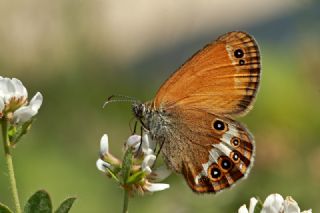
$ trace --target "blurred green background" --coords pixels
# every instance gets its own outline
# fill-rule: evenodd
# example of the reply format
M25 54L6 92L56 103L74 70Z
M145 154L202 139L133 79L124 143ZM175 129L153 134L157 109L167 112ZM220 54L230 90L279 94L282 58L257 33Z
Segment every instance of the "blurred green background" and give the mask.
M121 212L122 191L111 179L107 179L96 169L95 162L98 156L100 138L104 133L108 133L112 153L120 157L123 143L130 134L129 121L132 117L130 104L113 104L102 110L102 104L110 94L125 94L144 100L151 99L163 81L190 56L204 45L227 31L238 30L247 31L255 37L261 48L263 70L260 90L254 109L242 120L255 136L257 149L255 164L248 178L233 188L217 195L197 195L190 190L180 175L171 175L165 182L172 184L170 189L150 196L136 197L130 200L130 212L236 212L241 205L249 202L250 197L258 196L264 199L268 194L278 192L284 196L291 195L303 209L313 208L313 212L320 212L320 118L320 4L316 1L285 0L239 1L146 1L103 1L99 0L85 1L44 1L37 0L21 1L0 1L0 72L2 76L19 78L27 88L31 97L39 90L44 96L44 102L31 131L15 149L14 160L19 191L23 204L34 191L45 188L52 196L55 208L66 196L78 196L72 212L82 213ZM0 201L12 206L4 160L0 154Z

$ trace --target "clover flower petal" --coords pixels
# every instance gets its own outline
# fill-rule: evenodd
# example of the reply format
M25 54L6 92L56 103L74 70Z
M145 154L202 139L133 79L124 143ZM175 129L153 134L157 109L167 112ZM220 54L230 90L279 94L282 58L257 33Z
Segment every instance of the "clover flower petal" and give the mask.
M1 118L3 114L2 111L4 110L5 106L5 105L4 101L2 97L0 97L0 116Z
M238 213L249 213L249 212L245 204L243 205L239 208Z
M110 153L109 150L109 141L108 136L109 135L105 134L101 137L100 142L100 148L99 152L100 156L100 159L105 162L112 166L119 166L121 163L121 161Z
M16 110L13 114L13 121L16 123L22 123L28 121L34 116L38 113L38 111L41 106L43 101L43 97L41 93L39 91L31 100L28 106L23 106Z
M13 78L14 79L0 77L0 96L3 100L4 103L8 105L15 105L22 106L25 102L28 96L26 88L25 88L20 80ZM12 102L14 103L9 103Z
M151 174L149 175L148 179L151 180L153 181L151 182L159 182L165 179L172 174L172 171L169 169L164 165L162 166L160 166L154 169L153 170Z
M153 183L147 182L144 186L144 190L150 192L155 192L164 190L170 188L170 185L169 184L159 183Z
M282 209L283 208L282 206L284 201L283 197L279 194L270 194L266 199L263 205L263 209L262 209L261 213L279 213Z
M300 212L300 209L296 201L290 196L286 197L286 198L283 204L284 208L284 212L292 213L299 212Z
M100 144L100 155L103 156L109 152L109 147L108 136L109 135L105 134L101 137Z
M15 93L15 87L12 81L8 78L4 78L3 81L4 86L3 87L4 99L6 103L9 102L12 97L14 97Z
M96 162L96 165L98 169L99 170L105 173L109 172L108 171L107 168L110 168L111 165L108 163L100 159L99 158Z
M127 142L127 146L131 147L133 148L133 152L136 153L140 150L139 149L141 141L141 136L139 135L132 135L128 138Z
M255 210L256 205L258 202L258 200L257 199L253 197L253 198L250 199L249 213L254 213L254 208Z
M146 173L148 175L152 172L151 168L153 165L156 159L156 156L151 154L149 155L147 155L144 159L141 165L142 171Z
M147 133L142 136L142 143L141 148L142 146L142 152L146 155L152 154L154 153L153 149L154 150L156 145L154 141L149 137L149 133L148 135Z
M21 97L27 97L28 95L27 91L23 84L22 83L19 79L13 78L12 81L15 88L14 90L15 94L14 95L18 97L20 96Z
M154 154L154 150L156 146L156 143L152 140L150 138L149 134L145 133L142 137L139 135L131 135L128 139L126 145L129 147L133 148L133 152L134 152L137 157L138 155L141 157L142 157L146 155Z

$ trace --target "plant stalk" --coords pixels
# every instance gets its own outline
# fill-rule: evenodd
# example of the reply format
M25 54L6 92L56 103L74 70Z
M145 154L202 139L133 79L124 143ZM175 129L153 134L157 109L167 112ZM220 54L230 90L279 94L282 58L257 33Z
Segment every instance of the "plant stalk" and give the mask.
M6 160L9 177L10 182L10 186L13 198L14 203L15 205L16 213L20 213L22 212L21 210L18 193L15 176L13 166L12 154L11 153L8 135L8 122L6 118L4 116L1 121L2 131L3 142L5 155L5 160Z
M123 213L128 213L128 208L129 198L129 194L127 190L125 188L124 190L124 194L123 209Z

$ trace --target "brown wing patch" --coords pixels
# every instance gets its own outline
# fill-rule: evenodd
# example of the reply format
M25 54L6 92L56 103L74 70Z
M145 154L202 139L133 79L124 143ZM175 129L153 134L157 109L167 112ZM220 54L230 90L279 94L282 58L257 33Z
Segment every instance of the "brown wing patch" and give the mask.
M249 111L251 107L259 85L260 73L260 56L257 44L251 36L243 32L231 32L220 37L214 42L207 45L193 56L174 73L160 88L155 98L154 102L155 108L169 108L181 105L185 108L198 108L212 113L236 115L242 115Z
M184 175L186 181L192 190L199 193L215 193L232 186L240 179L246 176L253 163L254 147L254 141L249 131L242 125L238 122L226 117L205 112L198 110L180 110L175 108L174 113L170 110L167 112L179 117L172 117L173 124L176 137L164 145L162 150L163 154L167 160L169 167ZM219 129L214 129L214 121L221 121L215 126ZM171 156L175 156L173 159Z
M236 66L237 72L239 74L236 79L236 86L246 86L246 92L243 98L238 102L239 110L239 114L244 114L251 109L247 107L251 107L257 92L257 88L259 87L260 77L261 64L260 57L260 53L256 41L250 36L246 33L242 32L232 32L217 39L226 42L226 48L233 65Z

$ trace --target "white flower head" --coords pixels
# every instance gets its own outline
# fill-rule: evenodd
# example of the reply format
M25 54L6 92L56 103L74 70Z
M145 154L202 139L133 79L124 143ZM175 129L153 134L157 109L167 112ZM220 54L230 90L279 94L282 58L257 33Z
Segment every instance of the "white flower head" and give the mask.
M116 180L123 188L131 193L139 194L150 193L167 189L169 188L169 184L159 183L154 183L161 181L170 175L172 172L165 167L155 167L156 158L157 158L154 152L156 145L147 133L142 136L138 135L131 135L126 142L125 153L122 161L113 156L110 152L109 147L109 142L107 134L104 134L100 141L100 159L97 160L96 165L99 170Z
M308 210L306 211L300 212L300 209L297 203L293 198L289 196L284 199L283 198L280 194L272 194L267 197L262 206L261 213L312 213L312 210ZM241 206L238 211L238 213L253 213L256 206L258 202L256 198L251 198L250 200L250 204L249 211L246 206L246 205Z
M28 94L26 89L20 80L13 78L12 79L8 78L4 78L0 76L0 117L2 117L6 114L10 114L9 118L10 118L13 123L23 123L27 121L31 120L32 117L36 115L43 102L43 98L42 94L38 92L31 100L28 105Z

